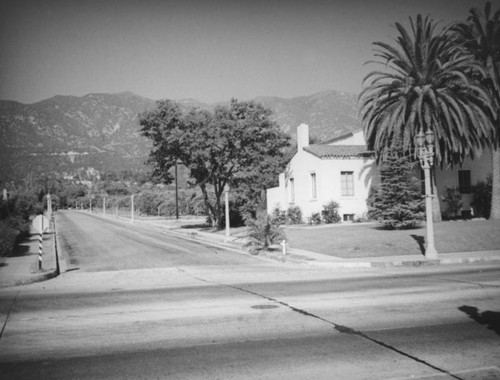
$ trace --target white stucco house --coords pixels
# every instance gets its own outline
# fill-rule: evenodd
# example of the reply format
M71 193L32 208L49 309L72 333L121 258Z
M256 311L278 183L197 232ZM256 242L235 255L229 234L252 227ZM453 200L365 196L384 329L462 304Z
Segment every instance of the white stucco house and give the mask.
M362 131L350 134L318 144L309 144L309 125L301 124L297 129L297 140L298 150L288 164L284 173L279 175L279 187L267 189L267 211L270 215L276 207L285 210L292 206L300 207L304 220L310 218L313 213L320 213L324 205L333 200L339 204L339 212L344 222L352 221L357 217L363 216L368 210L366 202L371 186L379 181L379 174L375 159L374 153L367 149L364 136ZM460 167L441 169L437 167L436 178L439 195L446 195L446 188L458 188L462 196L463 207L461 211L465 214L473 213L470 203L472 199L471 186L480 181L485 181L491 170L491 152L486 152L481 157L467 161ZM441 198L441 209L446 211L447 205Z
M321 212L325 204L333 200L339 203L339 211L343 221L351 221L357 216L362 215L367 212L366 201L372 181L377 179L377 169L373 153L367 150L364 137L362 132L351 134L319 144L309 144L309 125L301 124L297 129L297 140L298 150L286 167L286 171L279 176L279 187L267 189L267 209L270 214L276 206L285 211L291 206L299 206L305 220L314 213Z

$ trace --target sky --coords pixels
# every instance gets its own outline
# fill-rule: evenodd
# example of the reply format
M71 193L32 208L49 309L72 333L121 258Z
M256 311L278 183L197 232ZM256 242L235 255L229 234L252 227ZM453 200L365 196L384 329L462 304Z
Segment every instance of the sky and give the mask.
M210 103L235 99L245 100L260 96L296 97L331 90L359 93L364 75L376 67L364 64L373 58L373 41L392 42L396 34L395 21L407 26L409 16L428 15L443 24L466 18L471 7L484 8L485 0L177 0L0 0L0 99L17 101L28 104L58 95L82 96L89 93L111 93L128 91L153 99L194 99ZM497 10L500 0L492 0L493 6Z

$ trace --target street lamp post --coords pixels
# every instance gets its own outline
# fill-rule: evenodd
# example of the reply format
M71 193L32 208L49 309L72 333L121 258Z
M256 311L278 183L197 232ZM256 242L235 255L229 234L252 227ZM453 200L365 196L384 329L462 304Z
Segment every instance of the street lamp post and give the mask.
M438 253L434 244L434 237L432 203L431 185L430 170L434 162L434 145L435 135L431 130L427 130L425 134L421 131L416 136L415 141L418 148L418 154L421 166L424 171L425 187L425 197L426 219L426 238L427 242L426 246L425 255L426 259L438 259Z

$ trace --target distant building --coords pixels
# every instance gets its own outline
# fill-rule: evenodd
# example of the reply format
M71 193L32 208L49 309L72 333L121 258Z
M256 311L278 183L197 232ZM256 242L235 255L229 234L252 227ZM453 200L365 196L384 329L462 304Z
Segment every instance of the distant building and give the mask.
M375 160L374 152L369 151L366 147L364 136L362 131L346 135L318 144L309 144L309 125L301 124L297 129L297 138L298 150L288 164L284 173L279 175L279 187L267 189L267 210L269 214L277 207L285 211L292 206L297 206L301 209L303 217L307 220L314 213L320 213L324 205L333 200L339 204L339 212L344 222L352 221L357 217L365 215L368 210L366 202L371 186L379 182L379 172ZM437 168L436 180L439 192L442 212L446 210L447 206L442 197L446 194L446 188L458 188L462 196L462 207L461 211L464 215L475 214L471 208L472 194L471 189L473 185L480 181L485 181L491 170L491 153L487 152L475 160L468 160L460 167L441 169Z

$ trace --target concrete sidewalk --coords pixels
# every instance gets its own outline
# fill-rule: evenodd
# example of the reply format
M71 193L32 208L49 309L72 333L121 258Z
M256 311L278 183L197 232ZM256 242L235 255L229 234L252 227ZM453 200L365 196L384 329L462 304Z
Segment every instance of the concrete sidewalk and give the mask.
M10 257L4 257L0 258L0 287L6 287L22 285L45 280L52 278L58 275L58 268L56 255L55 236L53 228L51 228L43 234L42 247L42 269L39 269L39 234L32 234L25 240L18 245L13 253Z

